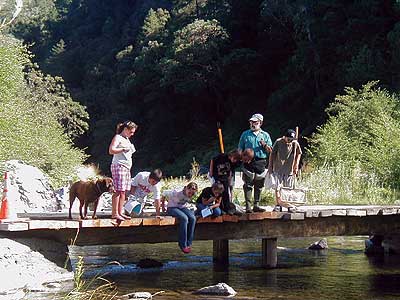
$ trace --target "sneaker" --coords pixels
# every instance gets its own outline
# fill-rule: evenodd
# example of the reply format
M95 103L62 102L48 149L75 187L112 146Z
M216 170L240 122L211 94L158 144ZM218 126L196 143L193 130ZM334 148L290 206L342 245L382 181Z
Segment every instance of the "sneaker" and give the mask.
M265 212L266 210L258 206L254 206L253 208L253 212Z
M186 247L181 249L183 253L187 254L191 252L191 247Z
M246 211L246 213L253 213L253 210L251 208L247 208Z
M282 212L282 207L280 205L276 205L273 209L272 211L277 212Z
M297 211L297 209L294 205L293 207L288 207L288 212L293 213Z

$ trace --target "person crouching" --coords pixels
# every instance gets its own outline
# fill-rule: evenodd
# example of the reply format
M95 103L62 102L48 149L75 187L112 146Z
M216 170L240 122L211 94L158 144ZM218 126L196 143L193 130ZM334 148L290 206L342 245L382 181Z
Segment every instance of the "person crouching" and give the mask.
M220 207L222 199L222 195L224 191L224 186L221 182L216 182L210 187L204 188L201 193L197 200L197 204L196 205L198 214L204 217L208 216L217 217L223 215ZM203 210L208 211L207 215L202 213Z

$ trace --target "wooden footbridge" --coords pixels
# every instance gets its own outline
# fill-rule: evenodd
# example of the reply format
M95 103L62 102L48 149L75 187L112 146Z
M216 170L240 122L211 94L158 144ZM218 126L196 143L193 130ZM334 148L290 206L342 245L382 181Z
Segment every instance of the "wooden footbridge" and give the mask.
M214 262L227 266L229 258L229 240L248 239L258 238L262 240L262 249L263 266L268 267L277 267L277 238L365 235L391 235L400 234L400 206L302 206L294 213L268 211L263 213L253 213L240 216L232 216L226 215L212 219L208 218L197 220L195 240L213 240L213 252ZM150 217L135 218L122 222L117 228L107 213L99 214L100 219L72 220L66 219L66 213L36 214L24 214L20 219L0 221L0 237L4 238L19 239L37 238L56 241L65 247L62 251L66 251L67 246L73 244L78 246L120 244L177 242L177 220L172 217Z

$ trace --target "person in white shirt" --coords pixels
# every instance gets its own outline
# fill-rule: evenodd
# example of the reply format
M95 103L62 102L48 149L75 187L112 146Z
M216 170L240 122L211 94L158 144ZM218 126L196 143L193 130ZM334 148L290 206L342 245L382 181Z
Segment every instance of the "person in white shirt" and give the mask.
M191 252L191 248L195 230L196 218L193 211L188 208L188 204L196 193L198 189L196 182L191 182L182 189L168 190L163 192L162 201L162 206L164 207L166 201L168 201L167 208L167 215L172 216L179 219L179 226L178 243L183 253L187 254Z
M138 126L133 121L126 121L117 125L116 134L113 138L109 146L109 154L114 156L113 157L111 165L111 170L115 191L112 197L112 218L114 218L118 221L122 221L126 219L130 219L130 217L124 214L123 207L126 196L126 191L129 191L130 187L131 175L130 170L132 166L132 155L136 150L134 146L129 139L134 135Z
M153 199L156 210L156 216L160 216L160 210L161 188L161 184L160 180L162 179L162 172L160 169L156 169L151 172L146 171L140 172L132 179L130 193L134 199L136 199L144 204L147 198L147 195L151 193L153 194Z

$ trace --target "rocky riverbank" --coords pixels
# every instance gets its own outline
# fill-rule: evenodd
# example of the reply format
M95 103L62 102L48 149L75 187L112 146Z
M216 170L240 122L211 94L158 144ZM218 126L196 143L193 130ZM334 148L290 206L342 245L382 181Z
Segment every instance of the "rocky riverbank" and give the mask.
M33 291L37 292L58 290L61 282L73 279L73 272L66 269L71 270L70 261L66 261L67 253L61 253L56 250L61 248L56 242L39 239L8 239L4 237L0 239L0 272L2 279L0 282L0 299L22 299L26 293ZM51 258L51 262L48 258Z

